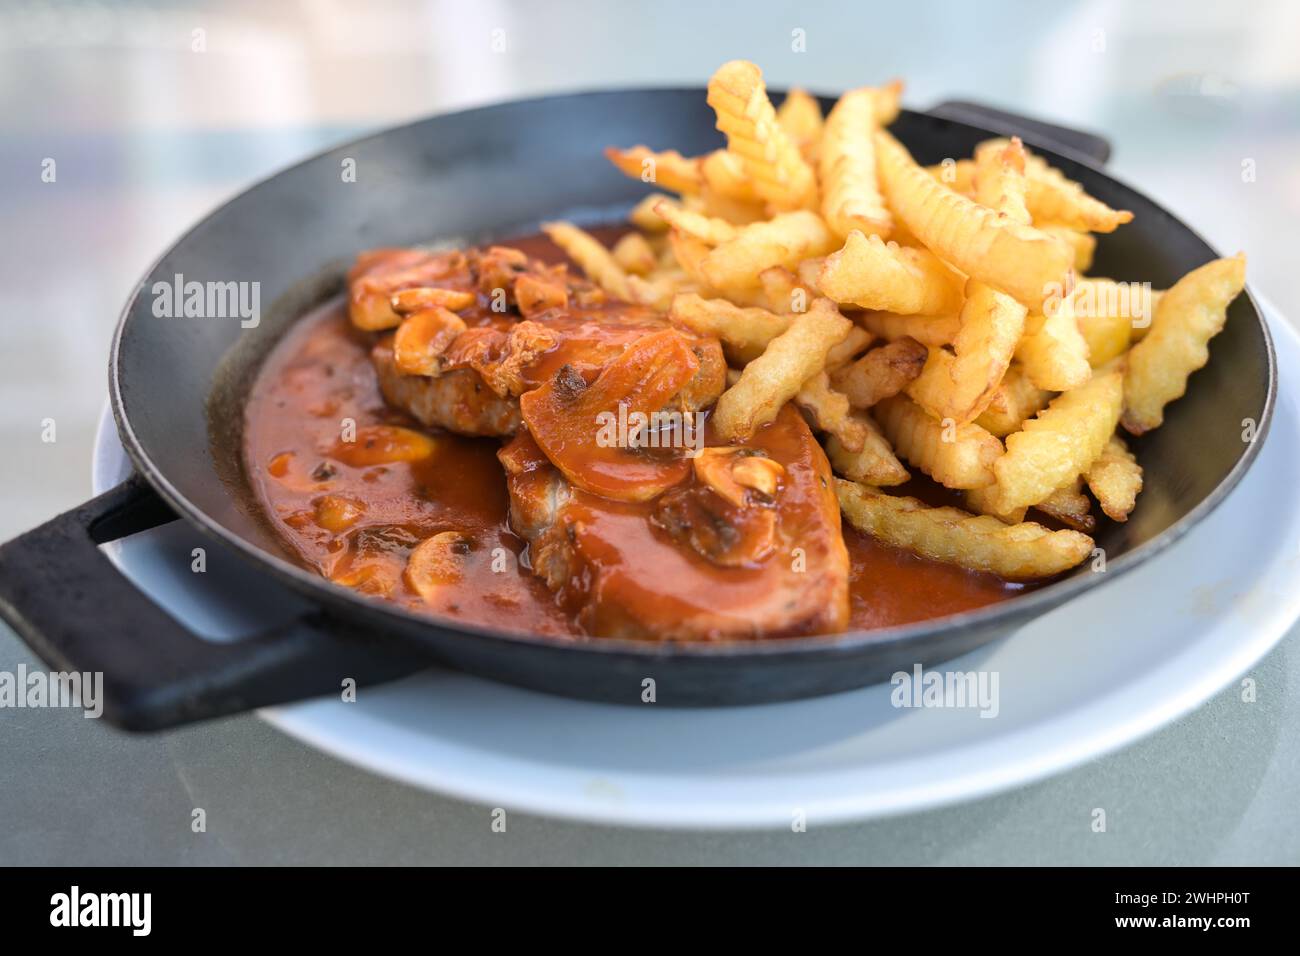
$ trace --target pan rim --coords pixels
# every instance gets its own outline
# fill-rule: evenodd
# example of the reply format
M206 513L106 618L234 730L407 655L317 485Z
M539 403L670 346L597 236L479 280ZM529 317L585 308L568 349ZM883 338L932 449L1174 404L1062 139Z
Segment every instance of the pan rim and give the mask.
M1255 437L1230 470L1206 497L1154 538L1107 562L1106 571L1074 575L1013 598L970 611L884 628L765 640L708 643L634 640L621 638L565 637L496 630L476 624L442 619L364 597L265 550L226 528L178 490L146 451L127 418L121 380L120 352L124 333L137 299L162 261L219 211L265 184L339 150L348 149L436 119L507 107L601 96L676 93L703 95L703 86L634 87L630 86L562 92L520 99L506 99L426 116L334 144L252 182L201 217L164 249L145 270L120 311L112 341L109 365L109 401L120 439L137 472L192 528L230 547L252 565L270 570L279 581L326 608L342 607L356 616L391 616L405 628L428 628L456 638L487 639L568 653L594 653L644 660L680 659L721 660L809 655L850 656L866 647L886 649L969 628L994 627L1001 623L1009 630L1123 574L1163 552L1213 512L1235 488L1256 459L1271 429L1277 390L1277 362L1274 342L1264 314L1247 283L1244 293L1263 336L1268 381L1264 404ZM1042 151L1084 166L1097 175L1141 197L1217 256L1218 250L1181 219L1125 181L1076 151L1042 147ZM1001 135L995 130L906 108L904 113L961 127L988 136Z

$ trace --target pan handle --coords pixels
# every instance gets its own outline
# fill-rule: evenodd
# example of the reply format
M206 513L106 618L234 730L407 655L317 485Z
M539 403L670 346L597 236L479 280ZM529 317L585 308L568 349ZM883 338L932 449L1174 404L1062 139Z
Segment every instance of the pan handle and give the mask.
M290 623L235 642L217 643L198 637L156 605L123 576L97 545L174 520L175 515L144 480L135 475L122 484L0 547L0 614L54 671L101 673L104 717L128 730L153 730L340 691L345 677L368 684L409 674L428 662L382 638L353 632L323 612L314 611Z
M931 115L989 129L1007 136L1017 135L1029 145L1037 145L1063 154L1080 156L1099 164L1106 164L1111 154L1111 145L1107 139L1092 132L1070 128L968 101L950 100L941 103L926 111Z

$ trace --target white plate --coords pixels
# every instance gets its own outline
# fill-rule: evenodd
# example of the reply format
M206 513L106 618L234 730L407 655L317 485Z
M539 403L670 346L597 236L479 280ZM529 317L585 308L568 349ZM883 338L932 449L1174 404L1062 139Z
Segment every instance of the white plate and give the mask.
M261 711L265 720L314 747L376 773L478 803L563 818L625 825L688 828L787 827L801 813L810 825L868 818L938 806L1025 784L1126 745L1199 705L1265 655L1300 616L1300 464L1299 341L1286 322L1274 320L1281 380L1273 430L1253 467L1226 502L1196 529L1149 564L1050 613L1004 640L944 666L945 670L983 670L998 673L1000 713L983 720L975 710L895 709L888 684L811 701L698 711L604 705L552 697L446 671L431 671L387 686L362 689L356 703L322 700ZM181 523L139 536L114 552L129 576L185 620L219 633L223 590L205 601L173 593L202 576L172 574L160 581L159 568L188 553L190 529ZM97 492L119 480L128 466L110 421L101 431L94 472Z

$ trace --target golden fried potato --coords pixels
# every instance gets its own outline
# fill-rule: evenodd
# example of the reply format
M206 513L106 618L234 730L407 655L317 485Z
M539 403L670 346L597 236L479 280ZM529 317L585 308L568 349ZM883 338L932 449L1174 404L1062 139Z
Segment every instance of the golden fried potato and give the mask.
M1102 452L1115 429L1123 402L1123 380L1120 371L1099 374L1083 385L1059 396L1034 418L1025 422L1022 430L1009 435L1006 440L1006 452L993 466L1000 493L998 508L1002 511L1039 504L1057 489L1085 471Z
M1071 228L1058 223L1043 223L1035 222L1034 225L1043 232L1063 242L1073 251L1074 259L1073 267L1075 272L1082 275L1091 269L1097 242L1095 236L1088 232Z
M1060 241L1036 229L1003 216L945 187L915 163L907 149L886 132L875 134L879 177L889 206L898 213L913 234L942 259L972 278L979 279L1010 295L1031 308L1039 308L1054 289L1064 288L1073 259L1072 251Z
M705 243L711 247L736 239L740 231L735 225L726 220L707 216L684 208L679 205L664 203L655 207L655 211L672 227Z
M1013 137L1002 150L984 150L976 155L975 198L977 202L1021 224L1030 225L1031 219L1025 200L1027 188L1025 173L1025 152L1019 137Z
M1157 294L1146 283L1122 283L1107 279L1084 278L1079 280L1074 291L1074 307L1079 329L1087 344L1090 364L1095 368L1106 364L1126 351L1134 339L1135 329L1150 323Z
M975 199L975 187L976 165L973 159L946 159L942 163L925 167L925 171L938 181L953 191L970 198Z
M668 228L668 223L654 208L661 202L681 208L677 200L663 193L651 193L638 201L629 214L627 219L631 224L644 233L665 233Z
M800 407L811 415L815 429L822 432L835 433L841 430L851 414L849 399L842 393L833 389L830 384L828 373L823 368L803 383L793 399Z
M931 508L915 498L887 495L871 487L835 478L836 492L843 514L853 526L884 543L910 551L928 559L995 574L1014 581L1051 577L1079 564L1091 554L1094 544L1090 537L1071 530L1053 531L1035 523L1005 524L992 517L971 515L953 507Z
M841 429L841 434L828 434L825 450L835 473L856 481L879 487L899 485L909 480L910 475L895 455L889 443L880 432L877 426L867 415L853 411Z
M1073 295L1067 295L1047 301L1044 314L1029 315L1025 321L1024 333L1013 355L1022 365L1026 374L1037 387L1051 391L1065 391L1078 386L1087 381L1092 374L1087 342L1080 330L1076 317Z
M758 278L764 295L773 311L781 313L802 312L807 310L809 303L817 296L814 290L802 282L794 272L783 266L772 266L760 272Z
M1096 529L1096 520L1091 511L1091 502L1082 489L1082 479L1078 477L1057 489L1034 508L1074 530L1089 533Z
M702 161L702 171L706 186L721 196L731 200L749 205L761 205L764 201L756 189L753 181L749 179L742 158L737 154L724 149L720 149L706 155Z
M908 394L939 419L950 418L962 424L975 420L990 404L1015 352L1025 326L1026 310L1022 303L982 282L972 280L967 283L967 296L961 312L960 327L953 341L953 354L941 348L932 349L921 375L908 386Z
M817 201L817 185L812 166L805 160L795 142L778 122L758 67L751 62L737 60L723 64L709 80L707 100L717 115L717 127L728 138L728 150L739 157L758 194L776 210L785 211L815 208Z
M759 308L743 308L723 299L706 299L696 294L687 293L674 296L669 313L669 320L700 335L716 337L721 341L729 361L742 365L760 356L772 341L787 330L793 321L793 316L778 314Z
M856 361L832 373L832 385L844 393L854 408L866 409L904 390L920 373L926 362L928 351L924 345L911 337L902 337L870 351Z
M873 138L876 108L874 101L879 92L868 87L846 92L839 100L827 119L819 156L819 171L821 186L821 209L824 219L842 241L854 231L888 240L892 227L892 216L886 207L878 185Z
M800 88L792 88L776 111L777 121L798 147L801 154L810 164L815 163L823 134L824 122L820 105L816 99Z
M808 312L793 316L789 328L770 342L763 354L748 363L735 384L720 396L711 418L718 435L728 441L747 439L762 425L772 421L785 403L794 397L806 381L824 367L828 350L849 335L851 325L828 299L817 298Z
M1035 221L1060 223L1076 229L1107 233L1132 220L1132 213L1125 210L1115 210L1087 194L1081 185L1071 180L1040 157L1026 151L1026 173L1029 181L1027 199L1029 210ZM1005 147L1007 139L993 139L980 144L976 150L977 163L980 155L986 151L996 151Z
M1028 309L1008 295L977 279L966 282L965 299L960 315L960 328L953 342L952 352L933 348L920 376L908 386L908 394L936 417L964 423L975 420L991 402L1021 339ZM1019 139L1013 139L1003 152L987 152L977 164L977 201L1013 221L1028 223L1030 217L1024 206L1024 158Z
M1234 257L1212 261L1185 275L1162 297L1149 333L1129 351L1125 381L1124 428L1133 434L1141 434L1162 424L1165 405L1185 394L1188 377L1208 362L1208 343L1225 325L1227 307L1244 289L1246 260L1242 253Z
M667 311L676 295L686 292L695 287L681 269L656 273L648 277L629 274L628 279L630 301L639 304L649 306L659 311Z
M1039 388L1033 384L1018 365L1013 363L1004 375L983 413L974 422L1001 439L1020 429L1024 422L1046 406L1052 396L1050 392Z
M1003 445L997 438L975 425L937 420L905 395L897 395L877 403L873 409L873 415L897 453L945 487L957 489L979 488L995 481L994 464L1003 454Z
M645 237L637 232L630 232L619 238L612 249L612 254L615 261L628 273L643 277L648 275L656 269L658 258Z
M627 274L615 259L612 253L596 238L572 223L561 221L542 223L542 231L566 253L583 271L585 275L612 296L627 301L633 301Z
M833 346L827 353L826 370L832 372L847 364L856 358L872 344L874 337L864 329L854 325L850 329L845 339Z
M706 183L697 197L690 197L698 202L698 212L703 215L739 226L746 225L768 219L765 203L759 202L747 202L729 197L715 190Z
M1104 513L1115 521L1125 521L1135 506L1136 498L1143 485L1143 470L1118 434L1109 439L1102 453L1089 467L1085 476L1089 488L1097 499Z
M733 238L718 245L703 260L702 271L709 284L720 289L757 288L759 272L776 265L793 268L806 258L824 255L836 246L835 238L816 212L794 211L776 215L770 220L741 227Z
M940 259L926 249L900 246L895 243L886 243L877 236L867 236L855 230L851 232L843 248L826 257L816 281L818 291L835 301L854 305L866 309L908 314L941 314L958 312L962 303L960 280Z
M886 311L868 311L855 314L853 317L857 323L878 337L891 341L906 337L913 338L930 348L936 348L953 343L960 328L960 320L958 314L942 315L903 315Z
M995 484L968 490L964 494L966 509L976 514L992 516L1007 525L1017 525L1024 521L1028 510L1025 506L1004 510L1000 509L1000 488Z
M699 192L704 180L699 159L683 157L679 152L672 150L656 152L643 145L638 145L628 149L606 148L605 156L626 176L682 194L694 194Z

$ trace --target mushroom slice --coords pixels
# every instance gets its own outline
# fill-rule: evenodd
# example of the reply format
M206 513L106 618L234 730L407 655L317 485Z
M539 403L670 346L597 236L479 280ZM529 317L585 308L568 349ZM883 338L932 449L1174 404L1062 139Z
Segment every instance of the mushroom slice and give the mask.
M404 573L405 582L426 601L431 601L442 587L460 582L465 559L472 549L472 540L466 535L458 531L444 531L427 538L414 548L409 557Z
M775 496L785 471L780 463L753 449L725 447L710 447L701 450L694 460L694 471L697 480L708 487L734 507L743 508L751 501L750 491L756 493L762 500L770 502Z

